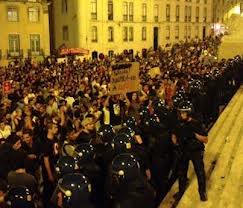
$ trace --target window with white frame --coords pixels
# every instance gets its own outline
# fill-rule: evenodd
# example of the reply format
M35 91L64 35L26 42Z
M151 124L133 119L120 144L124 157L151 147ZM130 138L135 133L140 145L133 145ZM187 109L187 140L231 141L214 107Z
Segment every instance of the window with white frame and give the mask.
M146 41L147 34L147 30L146 27L142 27L142 40L145 41Z
M108 20L113 20L113 0L108 0Z
M40 35L38 34L31 34L30 37L30 48L32 52L39 52L40 50Z
M179 25L176 25L175 28L175 39L179 39Z
M128 2L123 2L123 21L128 21Z
M20 50L20 39L19 34L9 34L9 52L19 52Z
M147 19L147 5L148 4L144 3L142 5L142 21L146 21Z
M134 39L134 34L133 27L129 27L129 41L133 41Z
M124 42L128 41L128 27L123 27L123 41L126 41Z
M38 22L39 20L39 8L35 7L32 7L28 8L28 17L30 22Z
M133 21L134 11L134 7L133 2L129 2L129 21Z
M18 9L14 7L11 7L7 8L7 11L8 21L15 22L17 22L19 17L18 16Z
M68 41L69 39L69 33L68 26L66 25L64 26L63 27L63 41Z
M91 31L91 41L93 42L97 42L98 40L98 34L97 27L96 26L92 26Z
M97 20L97 0L91 0L91 19L93 20Z
M180 16L180 6L178 5L176 5L176 22L179 22Z
M154 21L157 22L158 22L159 18L159 6L160 5L156 4L154 6Z
M108 27L108 42L113 42L114 40L114 28L112 27Z
M166 32L165 30L166 34L166 40L169 40L170 38L170 26L166 26Z
M62 14L66 14L68 11L68 0L62 0Z
M166 21L170 21L170 4L167 4L166 7Z

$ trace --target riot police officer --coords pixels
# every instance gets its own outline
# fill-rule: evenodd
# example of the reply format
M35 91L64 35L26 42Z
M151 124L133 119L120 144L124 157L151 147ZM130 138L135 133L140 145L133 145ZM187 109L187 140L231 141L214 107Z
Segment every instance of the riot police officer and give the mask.
M147 207L154 208L154 191L147 181L141 174L140 167L138 162L132 154L125 153L116 156L112 162L108 179L108 183L107 190L111 200L112 200L111 207L114 208L132 208L135 206L142 208L149 208Z
M124 153L130 153L134 155L138 161L139 162L141 171L147 178L149 181L151 178L150 163L149 159L148 154L145 147L142 145L136 145L136 143L134 139L128 134L122 133L123 134L119 134L112 140L111 145L114 151L114 155L113 157L119 154Z
M57 162L55 170L59 177L60 178L67 174L74 173L77 171L78 167L77 160L76 161L73 157L69 156L63 156L59 158Z
M94 207L90 201L91 189L91 185L88 180L84 175L77 173L73 173L75 174L70 174L66 175L61 179L58 182L58 187L59 191L58 196L58 205L59 207L68 208L94 208Z
M185 191L187 183L187 174L189 162L191 160L193 164L197 177L199 189L200 198L203 202L207 200L206 189L206 182L204 166L203 158L204 150L204 146L208 141L207 134L202 125L198 120L196 120L192 117L193 107L190 101L184 101L179 104L178 109L180 120L179 126L177 126L173 133L172 138L174 145L181 145L182 149L182 157L180 161L179 168L179 192L175 195L179 200L182 196Z
M93 146L93 145L85 143L79 145L75 148L74 155L76 158L78 162L77 162L79 169L80 172L86 176L89 180L92 186L91 200L96 208L100 208L103 207L104 180L104 174L99 166L96 164L95 159L95 150Z
M33 198L31 193L29 189L23 186L18 186L10 188L10 189L7 193L5 197L5 201L7 205L7 207L12 208L33 208L35 207Z

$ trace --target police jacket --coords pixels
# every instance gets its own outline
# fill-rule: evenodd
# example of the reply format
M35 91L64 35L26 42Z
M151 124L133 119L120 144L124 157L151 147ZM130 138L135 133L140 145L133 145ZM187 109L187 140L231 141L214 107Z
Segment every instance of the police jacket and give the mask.
M114 197L114 202L112 208L132 208L136 207L143 208L153 208L155 207L154 202L154 191L152 187L150 185L144 178L140 177L135 180L128 183L122 185L117 189L115 194Z
M196 120L192 119L192 120L184 122L180 122L180 123L177 127L175 133L178 139L179 139L179 143L183 146L182 147L185 151L189 151L204 150L204 144L195 137L195 133L196 133L203 136L207 136L207 133L200 122Z

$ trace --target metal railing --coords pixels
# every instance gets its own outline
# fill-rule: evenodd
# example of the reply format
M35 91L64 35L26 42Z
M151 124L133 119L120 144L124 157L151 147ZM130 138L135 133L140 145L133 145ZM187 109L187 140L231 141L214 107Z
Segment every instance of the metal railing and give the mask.
M44 56L44 51L45 50L41 49L37 51L33 51L30 49L28 49L28 57L42 56Z
M21 49L16 51L8 50L7 51L7 59L14 58L23 58L23 49Z

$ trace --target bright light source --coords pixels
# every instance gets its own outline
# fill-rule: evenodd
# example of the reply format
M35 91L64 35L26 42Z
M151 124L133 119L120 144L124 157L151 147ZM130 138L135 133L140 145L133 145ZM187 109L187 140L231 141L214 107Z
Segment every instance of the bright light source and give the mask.
M232 13L235 14L240 14L240 6L238 6L240 5L236 6L232 9Z

